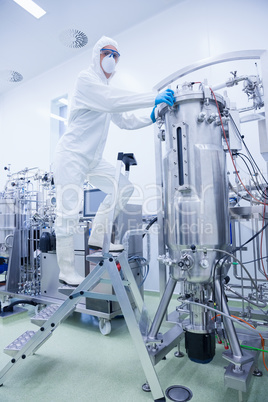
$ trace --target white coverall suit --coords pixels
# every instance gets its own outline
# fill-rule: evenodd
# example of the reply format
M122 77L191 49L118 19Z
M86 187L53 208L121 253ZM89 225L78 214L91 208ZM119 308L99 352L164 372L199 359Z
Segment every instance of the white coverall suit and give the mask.
M59 280L74 286L80 284L83 279L74 269L74 256L73 235L78 223L78 216L83 195L83 184L86 179L93 185L107 194L99 208L95 218L90 239L104 235L105 223L111 203L116 201L116 208L115 212L117 215L127 202L133 191L133 187L125 176L121 175L118 193L119 199L113 201L115 168L102 158L111 119L119 127L123 129L137 129L153 124L150 116L140 117L125 112L141 108L153 107L155 103L155 96L153 92L140 94L112 87L108 85L111 77L107 79L100 65L100 51L104 46L113 45L118 51L118 44L113 40L103 36L93 48L92 64L88 69L79 73L70 107L67 130L60 140L57 146L54 163L54 174L57 193L57 217L55 227L57 242L57 258L60 271Z

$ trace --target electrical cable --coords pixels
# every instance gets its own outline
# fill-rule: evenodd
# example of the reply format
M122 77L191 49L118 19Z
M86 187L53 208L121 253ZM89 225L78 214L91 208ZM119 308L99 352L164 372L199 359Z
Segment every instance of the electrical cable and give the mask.
M8 305L3 308L3 312L13 312L14 309L12 308L16 305L21 304L27 304L35 306L38 305L38 302L35 302L31 300L19 300L15 301Z
M239 297L240 298L245 300L249 303L257 307L261 308L265 308L267 305L267 303L265 302L259 302L261 303L255 302L237 292L230 286L225 284L224 286L225 290L227 290L233 293Z
M264 351L265 341L261 334L258 332L259 336L260 334L261 340L261 344L263 349L262 353L263 357L263 362L266 369L268 372L268 369L265 362L265 358ZM246 321L239 317L232 315L232 317L236 318L236 319L241 321L245 323L251 327L252 328L256 330L257 329Z
M236 190L230 182L229 180L229 186L232 191L240 197L240 198L252 203L259 205L259 202L255 202L257 201L251 199L251 197L247 196L241 195L238 190Z
M260 252L261 262L263 270L263 273L266 279L268 280L268 277L266 273L262 257L262 249L263 237L263 233L264 233L262 230L261 237L260 248ZM264 200L263 216L262 226L264 226L265 215L266 205L266 204ZM266 190L265 191L266 193Z
M223 260L220 267L220 284L222 280L222 269L223 265L228 258L229 256L236 260L246 272L248 274L249 278L251 281L257 292L258 292L258 290L257 286L254 281L249 272L244 266L245 265L232 254L224 250L213 249L213 251L218 251L227 254L227 256L224 256L218 259L215 264L213 270L213 292L214 306L215 304L216 297L215 294L215 280L216 268L221 260L223 259ZM221 289L221 306L219 307L222 307L222 299L223 295L222 288Z
M132 261L136 260L139 264L141 269L143 279L142 280L138 287L140 288L144 283L147 278L150 269L148 261L143 257L134 255L129 258L128 261ZM157 217L154 217L147 225L145 229L145 233L141 236L143 237L145 236L152 225L157 221ZM145 267L144 272L143 271L142 267Z
M264 176L263 175L256 162L249 150L245 142L243 137L240 132L240 131L237 126L231 114L230 115L230 119L236 130L238 135L242 142L246 150L252 161L255 165L258 171L266 184L268 185L268 183Z
M260 351L264 353L268 353L268 350L260 349L261 348L256 348L251 346L245 345L241 344L243 345L240 345L242 349L243 348L253 350Z
M227 138L224 127L221 115L220 110L215 94L212 89L211 87L210 90L212 94L215 101L219 116L223 132L226 144L230 155L231 159L233 165L237 176L242 186L247 193L255 200L260 204L264 204L263 203L251 194L244 184L241 179L238 171L235 164L232 154Z
M253 240L260 234L265 230L268 225L268 221L262 228L249 239L244 243L240 246L235 248L235 249L232 250L232 252L235 252L240 250L246 245Z
M263 191L260 184L258 183L257 176L258 173L253 169L255 169L253 165L251 160L245 155L242 153L236 153L235 155L239 156L243 161L247 168L253 182L260 196L267 199L267 197L265 193L265 191ZM247 159L249 163L250 163L254 173L254 175L252 173L245 159ZM255 177L253 176L255 175Z
M187 299L183 301L184 303L191 304L203 307L204 308L212 311L218 313L218 314L223 316L240 325L248 329L245 325L240 322L239 322L238 318L236 318L217 309L213 307L211 307L207 305L189 300L187 300ZM253 328L255 330L256 330L254 326ZM213 317L212 318L213 320Z
M255 175L256 173L256 172L252 162L248 157L248 156L240 152L238 152L232 155L237 156L238 156L242 159L248 170L250 175L250 176L254 177L253 176L247 163L245 160L246 158L250 164L252 169Z
M224 250L214 249L212 250L215 251L222 252L226 254L227 254L227 256L219 258L216 262L213 269L213 292L214 306L216 305L215 302L216 298L215 293L215 280L216 268L222 258L223 259L225 260L221 263L220 270L220 282L221 284L222 276L222 269L223 265L229 256L236 260L246 272L248 274L249 278L251 281L257 292L258 292L258 288L248 270L245 268L243 263L232 254ZM219 307L222 307L222 301L223 295L222 286L221 289L221 306Z
M213 270L213 287L212 292L213 290L213 294L214 308L216 305L216 299L215 284L215 280L216 268L218 265L221 259L225 259L224 260L221 264L220 269L220 279L221 277L221 273L223 265L227 259L228 257L224 256L220 258L219 258L214 265ZM221 290L221 306L220 306L222 309L222 287ZM215 313L215 320L216 318L216 311ZM222 320L222 317L221 318Z
M156 217L152 219L147 225L145 229L145 232L142 237L144 237L147 233L152 225L156 222L157 222L157 217Z
M257 292L258 290L257 285L255 283L252 277L249 272L246 268L242 262L242 261L237 258L232 254L228 252L225 250L216 249L212 249L212 251L222 252L223 253L231 257L240 264L240 266L244 269L252 283L256 290ZM208 251L210 250L208 249L207 249Z
M239 321L240 321L246 324L256 331L256 328L252 325L246 321L239 317L233 315L229 316L224 313L217 310L220 313L215 316L211 318L214 319L214 318L222 315L226 316L231 319L231 317L236 319L239 322L235 321L233 322L238 322L236 323L241 324ZM265 362L265 357L264 352L268 353L268 351L264 349L265 343L265 341L261 334L261 333L258 332L259 336L261 337L261 341L262 349L250 347L249 348L246 344L245 347L246 347L248 348L262 351L263 361L265 367L268 372L268 369ZM244 347L244 346L244 345L240 345L240 347ZM204 306L208 308L210 307ZM198 303L193 303L196 304ZM244 325L243 326L244 328Z
M133 261L137 261L139 265L141 274L142 274L142 280L138 287L141 288L147 278L147 277L149 273L149 265L147 260L143 257L138 255L135 255L128 258L129 263L130 262ZM145 268L143 272L143 270L144 266Z
M268 259L268 255L265 256L261 258L256 258L256 259L244 262L243 263L244 265L259 261L262 259Z

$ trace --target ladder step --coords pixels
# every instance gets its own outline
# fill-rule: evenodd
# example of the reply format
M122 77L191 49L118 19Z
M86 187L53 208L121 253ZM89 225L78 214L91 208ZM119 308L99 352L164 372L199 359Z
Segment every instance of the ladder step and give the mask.
M102 251L98 251L93 253L92 253L86 256L86 260L92 262L96 264L100 263L99 262L104 260L104 257ZM111 252L108 254L112 257L117 257L120 253L121 255L122 251L118 252Z
M21 335L9 345L5 347L4 352L5 353L13 357L14 356L15 356L18 351L22 349L29 340L33 337L36 332L34 331L27 331Z
M101 251L99 252L95 252L90 254L86 256L86 260L94 263L97 264L104 259L102 252Z
M69 296L77 287L72 286L68 285L63 285L58 288L58 292L63 294L67 296Z
M31 318L31 322L36 325L41 326L49 319L50 319L53 314L59 309L60 305L53 304L48 306L39 312L38 314Z

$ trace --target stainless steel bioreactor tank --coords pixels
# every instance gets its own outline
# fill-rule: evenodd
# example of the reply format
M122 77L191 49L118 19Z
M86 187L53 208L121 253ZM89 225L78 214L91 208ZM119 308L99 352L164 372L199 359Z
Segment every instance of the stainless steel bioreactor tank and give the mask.
M230 242L229 235L228 190L225 157L223 149L221 126L214 123L218 115L217 104L222 111L225 103L221 95L216 95L217 105L208 87L204 89L209 93L206 98L203 88L194 90L192 83L184 85L177 95L174 107L170 110L166 107L159 112L165 119L165 134L166 154L164 159L165 223L165 235L170 259L174 262L182 262L183 250L192 247L215 249L225 249ZM174 269L174 275L179 279L185 279L191 283L207 283L211 281L212 271L216 258L219 258L218 252L205 254L197 254L187 260L180 270Z
M196 301L203 304L212 303L212 283L218 273L215 269L216 262L223 256L218 250L226 250L230 242L229 236L230 230L228 208L228 188L225 155L222 138L221 122L219 116L225 105L225 101L222 96L213 94L209 87L189 82L183 85L175 94L176 99L173 107L162 106L158 111L158 123L164 123L165 129L165 154L163 160L164 217L163 222L164 239L167 249L167 253L159 258L164 264L170 266L170 278L167 288L170 296L173 292L177 281L185 281L185 292ZM204 363L212 360L215 352L215 336L210 312L205 312L204 307L190 305L190 320L186 333L186 349L190 358L195 361ZM227 271L220 274L226 276Z

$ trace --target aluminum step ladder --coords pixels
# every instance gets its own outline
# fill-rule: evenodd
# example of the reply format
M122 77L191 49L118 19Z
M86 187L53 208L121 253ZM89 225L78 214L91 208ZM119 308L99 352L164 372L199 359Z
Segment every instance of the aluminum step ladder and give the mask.
M49 319L44 321L38 332L28 331L7 347L8 353L12 358L11 360L0 373L0 385L3 385L5 380L15 367L19 367L27 358L33 354L47 341L54 331L75 309L76 305L82 297L87 297L90 292L101 280L102 275L106 272L108 273L127 325L131 336L137 350L145 375L155 401L160 401L165 399L150 357L137 321L136 316L141 316L144 321L144 303L132 272L127 260L124 252L115 257L114 255L109 255L105 257L96 257L101 259L96 267L75 290L73 290L69 297L62 305L58 307ZM134 311L128 296L128 291L131 291L136 307ZM117 261L120 265L124 278L123 280L117 266ZM94 254L89 257L94 258Z
M104 237L102 253L95 253L87 256L87 260L91 261L97 264L93 271L89 274L79 286L75 288L64 302L56 308L54 312L48 314L35 321L42 327L36 332L32 331L28 331L6 348L6 353L12 356L11 361L4 367L0 373L0 386L2 386L6 378L11 374L15 367L19 367L47 341L56 329L75 309L76 305L82 297L92 297L91 291L100 283L104 274L108 272L111 283L114 289L115 294L135 346L154 400L155 401L166 401L165 396L161 387L146 345L143 339L143 333L144 327L149 326L149 321L142 297L128 262L126 253L112 254L109 251L112 223ZM129 154L119 153L116 172L116 179L119 183L122 161L129 169L129 164L132 164L132 160L124 156ZM110 224L113 222L114 210L111 210L109 217ZM130 292L135 305L134 309L128 295ZM121 268L120 273L117 266L119 262Z

